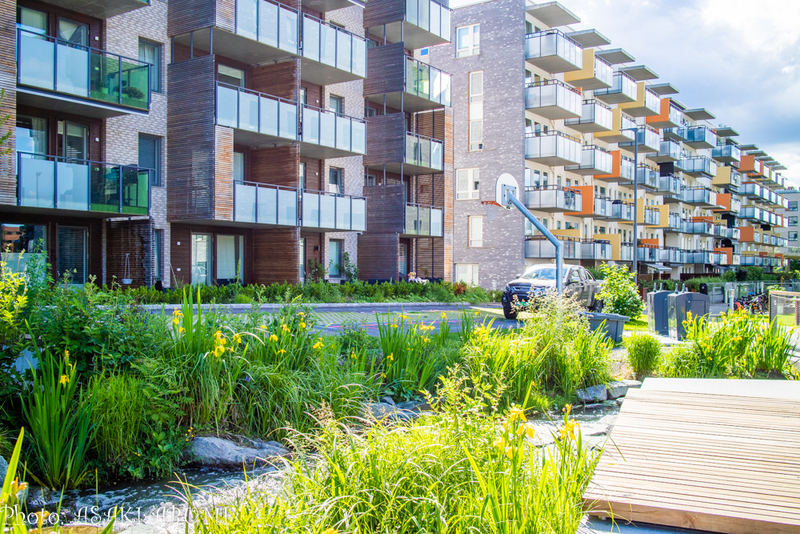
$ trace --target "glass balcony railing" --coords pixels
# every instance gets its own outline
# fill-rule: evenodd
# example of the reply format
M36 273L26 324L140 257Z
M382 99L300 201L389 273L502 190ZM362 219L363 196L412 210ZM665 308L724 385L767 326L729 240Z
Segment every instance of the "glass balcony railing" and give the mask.
M525 203L526 207L532 210L582 211L582 196L579 190L558 186L545 186L543 187L525 187Z
M406 133L406 146L405 163L419 166L441 171L443 168L443 142L428 137L410 133Z
M582 96L580 92L558 80L548 80L543 82L539 82L528 85L525 92L526 102L526 109L535 110L537 114L552 119L563 119L581 116L582 107Z
M292 54L297 54L299 39L298 11L292 7L276 2L265 0L235 0L235 10L236 34L261 42L269 46L283 50Z
M236 181L234 185L234 221L240 222L287 226L297 226L298 220L298 195L296 189L273 185L250 182Z
M610 63L595 55L594 68L594 78L603 84L609 86L613 84L613 68Z
M701 187L699 188L683 188L682 201L686 203L716 205L716 193L706 188Z
M525 141L525 155L526 159L537 160L543 163L552 165L579 164L582 159L582 148L580 140L557 131L551 131L547 133L535 133L527 135Z
M355 74L361 77L366 77L367 51L366 39L310 15L303 14L303 42L302 53L303 57Z
M624 242L620 244L620 261L627 262L632 262L633 258L633 242Z
M638 95L638 89L636 81L628 75L622 72L615 72L613 76L613 82L611 88L595 90L594 93L595 98L598 98L609 104L632 102L636 100Z
M659 149L660 145L659 135L657 131L649 127L645 126L646 127L638 127L636 134L636 140L640 153L648 153ZM632 142L618 143L622 147L634 147L636 143Z
M659 249L655 247L645 247L640 245L637 249L637 257L638 261L643 262L658 262L660 257Z
M581 241L581 259L607 260L608 261L612 260L613 256L613 245L608 241L595 239L591 240L586 239Z
M660 99L658 95L649 89L645 88L644 103L644 107L653 112L653 114L657 114L660 109Z
M406 0L406 7L405 20L431 33L448 41L451 40L450 27L451 29L451 9L431 0Z
M714 235L714 227L713 223L705 221L684 221L682 232L692 234L707 235Z
M718 146L712 149L712 158L719 162L728 163L737 162L741 160L741 151L738 146L732 145L726 145L724 146Z
M710 129L704 126L688 127L685 143L696 148L711 148L717 146L717 135Z
M682 194L683 186L683 182L681 178L673 175L667 175L665 176L659 176L658 187L657 191L673 196L679 196Z
M682 142L686 140L688 134L687 132L687 128L683 127L675 127L671 128L666 128L662 130L662 134L664 139L677 141Z
M548 241L544 236L537 235L535 236L527 236L525 244L525 252L526 258L533 259L551 259L556 257L555 249L555 245ZM563 259L582 259L582 252L581 241L570 238L560 238L562 245L562 249Z
M746 183L741 186L739 190L739 193L744 196L753 197L763 197L763 192L764 188L760 185L756 183Z
M644 211L644 224L656 226L660 224L660 210L656 208L652 207L645 206Z
M17 194L18 206L133 215L148 215L150 205L150 170L131 166L17 152Z
M658 170L647 166L640 165L637 169L636 176L636 183L646 188L653 189L658 189L660 176Z
M423 236L438 237L443 237L443 212L442 208L409 203L406 206L405 229L404 234Z
M600 197L595 197L594 202L593 211L593 215L597 217L612 217L613 213L613 202L610 198Z
M662 263L683 263L684 258L683 253L679 248L670 247L658 249L658 261Z
M582 132L591 132L608 131L613 128L613 113L610 107L594 99L583 101L580 114L580 118L570 118L565 120L565 125L575 130Z
M366 124L365 120L338 114L332 111L305 105L302 109L302 133L301 138L303 142L347 151L359 154L366 154Z
M613 170L613 156L606 150L595 145L584 145L582 149L580 165L566 165L564 170L578 174L610 174Z
M680 160L681 156L681 146L678 142L670 140L665 140L659 142L658 152L654 154L650 154L649 157L655 161L660 163Z
M701 174L714 177L717 173L718 164L711 159L705 156L696 156L698 157L682 158L679 164L680 168L684 170L684 172L691 174Z
M427 64L406 56L405 87L405 92L447 106L451 106L451 75Z
M613 202L612 207L612 213L611 218L616 219L628 221L633 221L634 217L634 208L632 203L625 202L617 200Z
M325 230L356 231L366 231L366 198L309 190L303 190L301 200L301 226L305 228L317 228Z
M26 30L17 27L17 83L27 86L83 99L141 110L148 110L150 102L150 65L146 62L128 58L97 49L74 44L70 42Z
M703 250L695 250L693 251L684 251L685 259L685 263L692 264L712 264L712 257L713 253L711 251Z
M218 125L256 132L266 135L292 140L298 140L298 118L297 103L254 91L217 82L216 122Z
M525 48L525 56L528 61L551 73L567 72L581 69L583 65L583 54L581 46L575 41L559 30L549 30L526 35Z

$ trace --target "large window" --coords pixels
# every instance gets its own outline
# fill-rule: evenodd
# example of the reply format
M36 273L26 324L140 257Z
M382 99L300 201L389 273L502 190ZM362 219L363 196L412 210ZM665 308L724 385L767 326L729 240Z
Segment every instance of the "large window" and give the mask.
M479 39L480 33L479 28L480 24L472 24L474 25L465 26L457 28L456 32L457 42L457 48L456 57L465 57L479 54Z
M245 154L242 152L234 152L233 157L234 182L238 183L243 183L245 180Z
M41 259L47 255L46 229L45 225L21 224L0 224L0 256L8 269L14 272L23 272L32 259Z
M192 263L191 268L192 284L212 285L212 234L192 234Z
M330 277L342 277L343 249L344 240L332 239L329 242L329 259L330 257L328 272Z
M240 69L220 64L218 67L218 81L238 87L245 87L245 71Z
M18 7L17 14L17 25L25 30L39 34L46 35L48 32L48 16L46 13L23 7Z
M479 150L483 149L483 107L484 94L483 90L484 82L483 70L469 73L469 150Z
M161 73L162 59L162 52L163 48L161 44L139 39L139 59L150 64L150 90L156 92L162 92L162 77Z
M456 264L456 282L463 282L475 286L479 285L479 264Z
M224 284L232 283L236 281L243 281L243 250L244 240L242 236L234 235L219 235L216 237L217 259L217 283Z
M788 220L788 226L798 226L798 217L796 216L792 216L787 218Z
M339 194L344 194L343 187L343 176L344 170L340 168L331 167L329 170L329 181L328 192Z
M163 255L164 251L164 229L154 229L154 258L155 264L154 273L156 281L163 281L163 275L164 259Z
M340 96L330 95L329 98L329 110L341 115L344 114L344 98Z
M71 283L78 284L82 284L87 281L88 273L87 265L88 245L88 228L59 226L58 231L58 240L57 249L58 257L57 266L58 276L60 279L66 277Z
M48 136L46 119L21 115L18 115L16 121L16 149L18 152L38 154L44 155L47 154L47 142Z
M161 164L162 139L158 137L139 133L139 160L138 165L142 168L150 169L150 183L154 186L163 186L161 178L162 173Z
M790 211L798 211L798 201L789 201L788 204L787 210Z
M469 216L468 219L469 243L469 247L483 247L483 221L484 217L480 216Z
M474 168L472 169L459 169L457 172L457 200L466 200L479 199L480 197L479 184L479 168Z

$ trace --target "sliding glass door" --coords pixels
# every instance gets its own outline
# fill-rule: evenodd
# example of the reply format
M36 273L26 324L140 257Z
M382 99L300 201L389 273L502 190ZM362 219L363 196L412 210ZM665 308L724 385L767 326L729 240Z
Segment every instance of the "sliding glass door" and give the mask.
M210 285L213 283L212 262L212 243L213 239L211 234L192 234L192 284Z

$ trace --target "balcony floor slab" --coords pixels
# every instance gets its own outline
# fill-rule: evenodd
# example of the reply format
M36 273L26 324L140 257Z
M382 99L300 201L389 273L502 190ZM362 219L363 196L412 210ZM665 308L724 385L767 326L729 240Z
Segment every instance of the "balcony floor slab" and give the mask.
M116 106L102 102L56 93L25 87L17 86L17 103L33 107L101 119L130 115L148 116L148 110Z
M287 58L296 57L296 54L274 47L251 38L236 34L218 27L213 28L213 42L214 54L231 58L247 64L261 64ZM174 37L176 43L188 47L192 45L195 49L207 53L210 48L209 31L196 31L191 41L189 33Z

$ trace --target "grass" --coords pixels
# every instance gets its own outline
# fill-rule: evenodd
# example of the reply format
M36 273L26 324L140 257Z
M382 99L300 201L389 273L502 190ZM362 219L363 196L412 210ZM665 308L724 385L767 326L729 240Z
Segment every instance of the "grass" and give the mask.
M624 330L630 332L649 332L648 318L646 314L642 314L637 317L633 318L624 325Z

